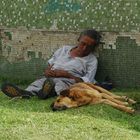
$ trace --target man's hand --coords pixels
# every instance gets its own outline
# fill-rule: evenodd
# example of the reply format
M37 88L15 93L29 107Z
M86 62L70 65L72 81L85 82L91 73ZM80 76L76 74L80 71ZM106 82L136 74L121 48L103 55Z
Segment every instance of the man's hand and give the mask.
M54 70L55 72L55 76L57 77L61 77L70 78L71 73L70 75L67 71L63 70L59 70L58 69Z
M65 70L61 70L55 69L56 70L51 70L52 66L52 65L48 67L45 71L45 76L48 77L55 77L56 78L61 77L70 78L71 74L70 74L66 71Z
M53 65L48 65L47 69L45 70L44 75L47 77L51 77L51 72L52 74L51 70L52 71L51 69Z
M60 70L56 69L55 70L51 70L52 66L51 64L50 67L49 65L45 71L45 76L48 77L58 78L62 77L65 78L74 79L76 83L77 82L83 82L83 80L81 78L73 76L73 75L64 70Z

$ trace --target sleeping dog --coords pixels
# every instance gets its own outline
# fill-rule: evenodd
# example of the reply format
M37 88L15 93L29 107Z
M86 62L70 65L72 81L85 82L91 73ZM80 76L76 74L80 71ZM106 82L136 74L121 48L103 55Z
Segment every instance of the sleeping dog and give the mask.
M114 95L114 94L96 85L90 83L86 83L82 82L83 83L77 83L71 86L69 89L62 91L55 101L53 102L51 106L53 110L53 111L60 110L82 106L90 104L97 104L102 103L107 104L115 108L128 113L133 113L134 111L135 110L131 107L130 107L131 105L136 103L137 102L125 96Z

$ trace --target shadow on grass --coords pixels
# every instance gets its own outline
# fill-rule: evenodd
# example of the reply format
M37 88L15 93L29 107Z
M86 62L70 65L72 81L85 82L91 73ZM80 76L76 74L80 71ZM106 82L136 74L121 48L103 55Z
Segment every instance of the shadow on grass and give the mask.
M51 102L52 103L55 99L56 98L51 98L47 100L40 100L36 97L34 97L31 99L22 99L12 100L8 97L4 95L1 92L0 97L0 106L4 109L8 109L15 110L21 112L34 112L47 113L51 112L59 115L63 115L65 112L67 115L74 116L79 116L79 119L81 115L88 116L100 119L108 120L111 121L109 122L114 121L120 124L128 127L128 129L132 129L140 132L140 126L139 124L140 120L140 116L139 114L133 115L128 114L115 109L107 105L102 105L100 104L92 106L85 106L73 109L69 109L64 111L54 112L50 109ZM137 93L136 91L136 95L133 95L136 99L137 97ZM131 97L131 93L132 94L131 91L129 96ZM123 91L124 93L126 92L124 91ZM120 94L122 94L121 92Z
M41 100L36 97L32 97L31 99L12 99L4 95L0 95L0 105L1 107L15 110L19 111L32 112L48 112L52 111L50 109L49 103L50 105L51 103L54 99L52 98L48 100Z

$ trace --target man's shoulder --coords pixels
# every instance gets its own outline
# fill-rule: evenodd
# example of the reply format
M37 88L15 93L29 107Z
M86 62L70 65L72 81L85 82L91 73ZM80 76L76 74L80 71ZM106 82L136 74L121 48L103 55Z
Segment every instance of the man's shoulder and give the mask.
M89 54L87 58L88 62L97 62L98 61L96 56L92 53L90 54Z
M91 53L86 56L84 57L87 59L97 59L97 57L93 54L95 53Z
M70 51L73 47L74 49L74 46L66 45L64 45L61 49L65 52Z
M76 46L68 45L63 45L62 49L63 48L66 49L70 49L75 47Z
M74 47L69 45L68 45L64 45L60 47L56 50L59 51L65 50L63 51L68 50Z
M69 52L74 46L67 45L63 45L63 46L57 49L55 53L55 54L59 54L60 56L60 52L62 54Z

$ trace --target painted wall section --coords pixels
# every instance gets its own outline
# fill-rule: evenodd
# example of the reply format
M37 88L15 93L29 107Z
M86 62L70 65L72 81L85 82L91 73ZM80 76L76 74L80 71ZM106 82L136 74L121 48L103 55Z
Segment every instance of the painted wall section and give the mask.
M99 30L106 31L117 31L122 32L129 31L136 32L140 31L140 22L139 18L140 12L140 0L1 0L0 9L0 27L9 27L11 28L21 26L25 26L28 28L34 28L32 29L39 28L47 29L55 30L53 29L64 30L79 30L87 28L95 28Z
M9 29L1 29L0 32L0 78L3 82L5 80L15 81L16 83L29 82L35 79L44 73L43 71L47 65L47 61L56 49L61 47L64 45L74 45L77 43L77 39L79 35L79 32L54 31L40 30L35 29L29 30L21 28L11 28ZM99 64L98 71L96 77L97 81L103 81L106 76L110 77L116 86L121 87L140 87L140 71L139 73L140 67L140 33L120 32L101 32L103 37L102 41L103 43L99 48L96 54L99 60Z

